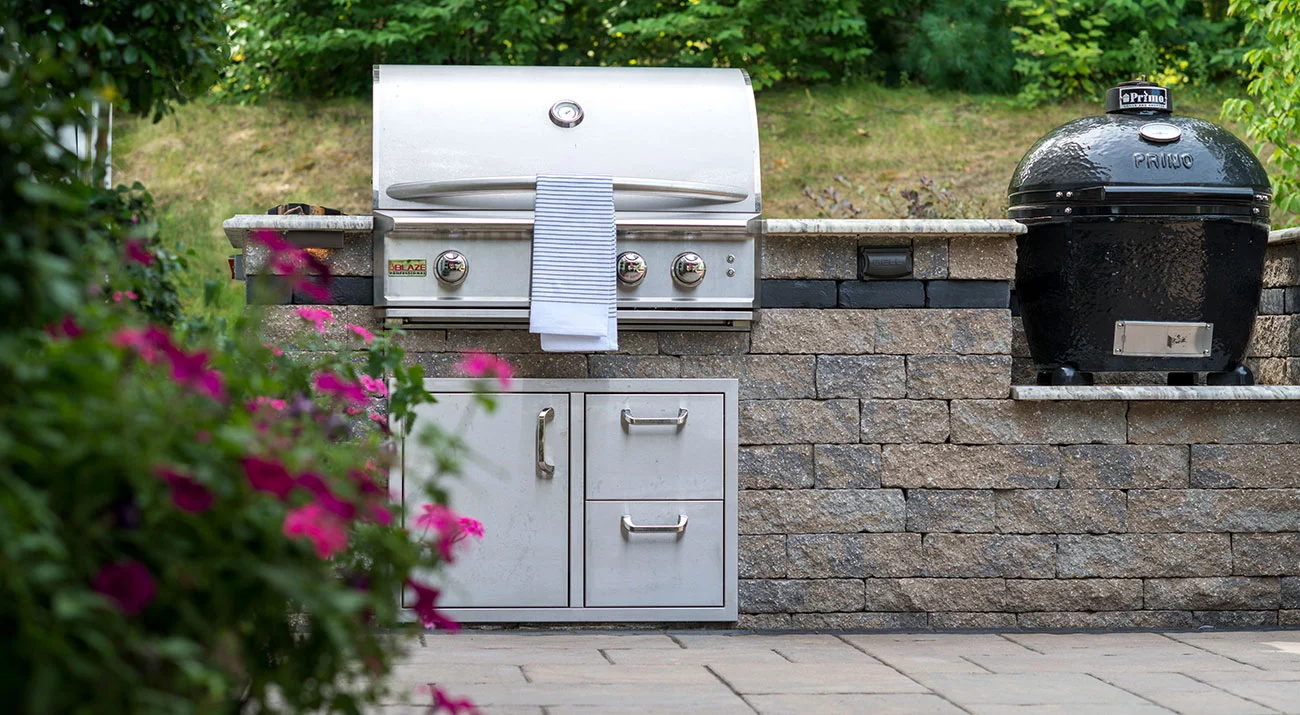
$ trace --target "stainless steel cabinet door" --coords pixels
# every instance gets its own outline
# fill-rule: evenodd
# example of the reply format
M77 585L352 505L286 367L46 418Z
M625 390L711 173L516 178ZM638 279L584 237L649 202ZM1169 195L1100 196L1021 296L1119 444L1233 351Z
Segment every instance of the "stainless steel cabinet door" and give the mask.
M436 579L444 588L441 607L565 607L569 605L569 501L570 467L569 442L570 408L568 394L509 393L496 395L497 409L489 415L467 394L437 394L438 403L418 408L416 429L406 441L403 457L403 498L408 522L412 522L425 499L419 485L434 469L431 459L418 443L419 424L431 422L462 436L470 452L461 477L444 477L439 482L449 493L453 510L484 522L484 540L470 539L457 550L457 563L443 570Z
M720 501L628 501L624 502L587 502L585 521L586 564L585 573L585 607L703 607L723 605L724 562L724 504Z
M594 499L722 499L724 494L724 407L722 394L589 394L586 399L586 498Z

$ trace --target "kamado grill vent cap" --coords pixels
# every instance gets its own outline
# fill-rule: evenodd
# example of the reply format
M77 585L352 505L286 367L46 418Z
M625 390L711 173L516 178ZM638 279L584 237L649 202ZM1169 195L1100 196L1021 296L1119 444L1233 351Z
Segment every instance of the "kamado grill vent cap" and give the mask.
M1107 90L1105 101L1105 112L1110 113L1144 114L1159 113L1171 113L1172 103L1168 89L1147 81L1143 78L1120 83L1118 86Z

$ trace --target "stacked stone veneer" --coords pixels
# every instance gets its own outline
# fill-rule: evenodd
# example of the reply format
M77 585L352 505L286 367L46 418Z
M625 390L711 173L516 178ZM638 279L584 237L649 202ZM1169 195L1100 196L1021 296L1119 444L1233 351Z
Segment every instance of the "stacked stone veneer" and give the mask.
M752 332L623 332L617 354L541 354L536 337L517 330L419 330L404 338L409 357L431 376L453 376L459 350L483 349L504 355L524 377L737 378L740 385L740 624L758 628L1097 628L1300 625L1300 402L1024 402L1011 400L1015 323L1005 296L1014 271L1014 239L1008 236L768 236L763 247L766 304ZM861 245L911 245L917 265L905 288L862 280L857 269ZM370 236L357 234L327 256L336 272L364 281L370 274ZM1285 311L1300 265L1294 247L1271 256L1270 290L1282 290ZM282 335L299 328L288 307L270 307L268 330ZM343 305L339 322L375 322L372 308ZM1262 317L1262 325L1295 320L1279 314ZM1294 376L1295 358L1270 355L1264 360L1282 360Z
M1300 385L1300 235L1295 241L1269 246L1260 310L1252 343L1251 358L1248 362L1260 384Z

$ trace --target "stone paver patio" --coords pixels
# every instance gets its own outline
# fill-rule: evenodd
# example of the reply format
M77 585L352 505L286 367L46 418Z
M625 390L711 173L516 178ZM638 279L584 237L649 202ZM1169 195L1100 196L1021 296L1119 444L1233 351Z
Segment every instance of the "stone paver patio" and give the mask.
M565 713L873 713L981 713L1203 713L1217 715L1300 713L1300 631L1045 634L1041 633L899 634L739 634L702 631L608 632L470 632L458 634L429 634L416 644L396 670L394 704L378 710L386 715L407 715L420 709L396 703L425 683L436 683L454 695L471 697L487 713L559 715Z

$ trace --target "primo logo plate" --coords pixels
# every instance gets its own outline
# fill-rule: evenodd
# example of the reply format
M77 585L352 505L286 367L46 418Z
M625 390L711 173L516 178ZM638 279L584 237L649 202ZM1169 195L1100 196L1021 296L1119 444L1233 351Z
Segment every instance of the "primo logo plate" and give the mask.
M427 274L427 259L390 259L388 262L388 268L387 272L389 277L425 277Z
M1119 109L1148 109L1169 110L1169 97L1167 89L1158 87L1140 87L1142 88L1121 89L1119 96Z

